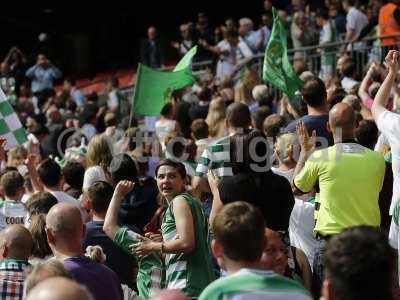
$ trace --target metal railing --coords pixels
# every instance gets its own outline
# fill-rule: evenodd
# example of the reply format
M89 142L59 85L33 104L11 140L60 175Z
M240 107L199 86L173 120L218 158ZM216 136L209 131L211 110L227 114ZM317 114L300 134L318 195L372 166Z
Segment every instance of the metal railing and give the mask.
M289 60L292 64L296 59L304 59L310 71L319 76L321 64L321 55L330 55L334 57L332 67L335 72L337 60L344 52L339 50L350 48L344 51L354 58L353 59L358 75L361 76L362 70L372 62L380 62L384 59L381 47L379 41L382 38L398 38L400 42L400 34L395 34L379 37L375 36L367 37L359 41L353 42L349 42L341 41L319 45L310 46L293 49L289 49L288 54ZM205 78L207 74L214 75L214 61L205 61L192 64L193 74L201 79L203 75ZM260 53L255 55L249 60L251 65L256 68L261 78L262 76L262 69L264 57L264 53ZM134 85L124 88L122 91L130 100L133 95ZM282 93L271 85L267 83L274 95L274 98L278 99L281 97Z

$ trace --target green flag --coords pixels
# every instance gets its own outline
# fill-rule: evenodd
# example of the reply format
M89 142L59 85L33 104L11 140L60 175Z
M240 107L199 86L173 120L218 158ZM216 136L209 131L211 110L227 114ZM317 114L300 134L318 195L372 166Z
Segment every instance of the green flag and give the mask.
M146 116L157 116L165 104L169 94L175 90L178 90L194 83L195 79L192 73L191 64L193 57L196 53L198 47L194 47L183 57L172 72L160 71L154 70L144 65L139 64L136 83L133 108L133 112Z
M179 71L186 68L190 67L194 56L197 52L197 46L193 46L178 63L174 69L173 71Z
M266 49L263 68L263 80L270 83L277 88L286 94L291 102L295 97L295 92L298 91L302 84L302 82L295 73L289 61L287 54L287 41L286 32L281 20L274 7L272 8L273 15L273 26L269 42Z

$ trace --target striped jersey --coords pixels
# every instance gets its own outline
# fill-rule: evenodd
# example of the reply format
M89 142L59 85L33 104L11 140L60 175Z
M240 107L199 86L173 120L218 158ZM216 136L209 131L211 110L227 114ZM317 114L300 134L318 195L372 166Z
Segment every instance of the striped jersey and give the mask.
M395 249L397 249L398 254L400 254L400 201L397 201L395 206L394 207L390 228L389 235L389 242L391 246ZM398 271L400 271L400 260L398 263ZM398 280L400 283L400 272L398 272Z
M215 170L218 177L233 176L232 165L230 159L230 136L226 136L216 141L205 149L202 154L196 169L196 176L201 177L206 176L208 170Z
M244 268L232 275L218 280L209 285L200 295L199 300L276 300L310 300L312 299L308 291L298 283L275 273L271 271L268 271L249 269Z
M139 295L142 299L146 300L152 297L158 291L163 288L163 264L161 259L159 255L153 253L147 256L141 257L138 256L128 247L139 242L137 236L138 234L129 229L125 227L121 227L117 232L114 239L114 243L120 247L128 254L132 256L137 260L139 269L137 276L137 287Z
M182 197L185 199L191 210L194 224L195 246L193 250L189 253L174 253L166 254L165 260L166 274L166 288L171 289L180 289L190 297L198 297L204 288L215 279L215 274L213 269L211 253L207 239L207 223L201 208L199 202L187 193L183 193L172 200L169 205L165 213L161 227L163 238L165 242L172 240L177 239L177 234L176 225L173 208L175 199Z

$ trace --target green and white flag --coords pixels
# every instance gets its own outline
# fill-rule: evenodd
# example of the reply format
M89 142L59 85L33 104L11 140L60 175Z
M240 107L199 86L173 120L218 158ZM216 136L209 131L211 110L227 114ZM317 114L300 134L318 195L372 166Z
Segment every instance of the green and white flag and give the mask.
M292 66L289 61L287 53L287 38L285 29L282 21L277 13L274 6L272 10L273 14L273 26L270 38L265 53L263 69L263 80L270 83L275 87L285 93L292 102L295 98L295 93L302 87L302 82L295 73Z
M7 140L6 149L9 149L19 145L21 145L27 141L27 134L25 129L22 125L17 115L12 106L7 99L4 93L0 87L0 137L1 137Z

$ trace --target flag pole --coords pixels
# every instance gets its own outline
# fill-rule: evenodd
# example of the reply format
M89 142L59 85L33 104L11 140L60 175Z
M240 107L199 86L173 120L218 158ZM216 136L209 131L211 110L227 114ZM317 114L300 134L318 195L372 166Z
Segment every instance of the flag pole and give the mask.
M134 89L132 103L130 111L130 115L129 120L128 128L129 130L132 126L133 116L134 104L136 91L136 87L137 87L135 83Z
M131 106L130 113L128 128L129 130L132 126L133 118L134 109L134 105L136 93L137 88L138 84L138 79L140 75L140 63L139 63L136 75L136 82L135 82L133 94Z

